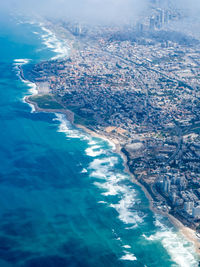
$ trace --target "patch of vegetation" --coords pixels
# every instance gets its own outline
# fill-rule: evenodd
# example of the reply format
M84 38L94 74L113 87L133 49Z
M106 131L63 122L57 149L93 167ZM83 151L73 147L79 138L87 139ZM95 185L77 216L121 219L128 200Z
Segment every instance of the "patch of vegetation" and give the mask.
M95 123L95 121L92 115L91 114L87 114L87 115L82 113L78 107L67 106L67 109L71 110L74 114L74 123L77 124L83 125L85 126L94 125Z
M29 97L29 100L36 103L37 104L39 108L44 109L63 109L63 106L61 105L56 101L55 100L51 95L35 95L37 96L33 96Z

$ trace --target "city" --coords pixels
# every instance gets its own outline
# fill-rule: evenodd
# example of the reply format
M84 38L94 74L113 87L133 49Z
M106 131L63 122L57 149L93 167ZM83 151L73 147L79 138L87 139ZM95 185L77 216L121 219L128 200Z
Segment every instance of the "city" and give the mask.
M199 230L200 216L200 93L200 55L199 40L181 33L175 33L167 28L169 24L179 20L184 16L180 11L156 7L159 3L154 3L153 13L134 26L122 26L109 27L100 26L90 27L86 25L68 23L61 21L55 23L49 22L49 27L57 32L61 36L67 39L70 49L69 58L52 60L35 65L24 74L27 78L41 87L48 87L52 98L64 108L74 112L74 123L84 125L89 129L112 139L117 139L120 144L122 151L127 157L127 164L139 183L145 186L152 198L152 205L158 212L171 214L193 229ZM34 102L34 97L29 97L29 101Z

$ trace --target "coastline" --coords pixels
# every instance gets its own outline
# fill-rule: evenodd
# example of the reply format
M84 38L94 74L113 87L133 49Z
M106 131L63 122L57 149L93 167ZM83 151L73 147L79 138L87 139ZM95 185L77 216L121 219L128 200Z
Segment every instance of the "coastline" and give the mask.
M111 134L107 134L106 132L100 131L102 132L92 130L83 125L77 124L74 123L74 113L66 108L60 109L48 109L40 108L37 103L30 100L30 96L31 97L38 95L43 95L44 93L40 91L39 84L35 84L36 90L32 93L30 89L30 94L24 97L24 101L31 106L34 106L34 110L31 112L57 113L64 114L69 121L78 128L79 128L86 132L92 136L105 140L110 143L114 144L113 147L113 151L120 155L123 160L124 169L130 176L133 183L139 185L142 190L149 201L149 207L151 211L155 214L161 214L165 217L167 217L174 226L178 230L186 237L186 239L193 243L196 251L199 256L200 254L200 239L196 235L194 230L186 226L184 226L182 222L172 215L166 212L159 211L153 207L153 202L154 202L153 198L146 187L135 178L134 174L130 170L128 163L128 158L124 152L122 151L122 147L120 143L116 138L112 138ZM19 67L20 71L20 75L23 81L27 81L24 76L23 69L20 65ZM45 93L49 93L47 90Z
M33 94L31 95L26 96L25 95L24 100L27 104L35 106L34 107L34 111L32 112L36 112L53 113L61 113L65 115L67 119L71 122L73 122L74 118L74 113L72 111L65 109L44 109L39 107L38 104L30 100L29 98L39 94Z
M114 139L110 138L102 133L101 134L91 130L84 126L73 124L77 127L82 129L86 132L90 134L92 136L100 138L105 140L109 142L113 142L115 146L115 148L113 151L121 156L123 160L124 169L130 176L133 183L139 185L142 190L147 198L149 202L149 207L151 211L155 214L160 214L163 216L168 218L170 222L174 225L177 230L186 237L186 239L193 243L197 254L200 256L200 241L196 235L195 231L192 229L186 226L174 216L166 212L165 213L161 211L156 210L153 206L153 198L143 184L138 181L130 170L127 162L128 162L127 156L121 151L122 148L120 144L117 139Z
M186 226L180 221L175 217L167 212L158 211L158 210L153 207L153 198L145 186L136 179L134 175L130 170L128 164L128 159L126 155L122 151L122 147L120 143L117 139L107 135L103 132L97 132L86 127L86 126L74 123L74 114L72 111L65 109L43 109L39 107L38 107L37 103L30 100L31 99L28 98L33 96L38 95L38 93L36 94L29 95L24 97L24 101L28 104L34 106L34 112L54 113L60 113L65 115L67 120L68 120L76 127L83 130L84 131L90 135L98 138L103 139L113 145L113 152L114 152L120 155L123 160L124 170L125 172L129 174L133 183L139 185L142 190L147 198L149 202L149 207L151 211L155 214L160 214L163 216L168 218L169 220L179 232L185 236L187 240L193 243L196 252L200 257L200 241L196 235L195 230L192 229Z

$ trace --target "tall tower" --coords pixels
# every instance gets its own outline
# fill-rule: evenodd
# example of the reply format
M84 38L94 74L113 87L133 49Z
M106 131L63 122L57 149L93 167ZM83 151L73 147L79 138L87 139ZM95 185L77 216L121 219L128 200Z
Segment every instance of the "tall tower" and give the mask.
M169 194L171 186L171 182L168 177L165 177L163 183L163 189L164 193L165 193Z
M137 29L137 33L143 33L144 28L143 24L139 23L137 23L136 28Z
M153 31L155 30L155 17L151 17L153 18L150 18L150 21L149 28L152 32Z
M174 191L172 194L172 204L174 205L176 201L176 193Z
M82 34L82 28L80 24L78 22L75 26L74 30L74 34L78 36Z

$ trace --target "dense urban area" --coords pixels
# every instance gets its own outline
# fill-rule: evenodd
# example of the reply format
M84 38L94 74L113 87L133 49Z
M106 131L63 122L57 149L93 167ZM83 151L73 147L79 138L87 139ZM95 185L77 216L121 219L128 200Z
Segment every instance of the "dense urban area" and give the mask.
M26 75L29 80L37 83L38 87L48 87L50 91L51 104L55 101L64 108L74 112L74 123L84 125L90 129L103 134L120 142L123 151L127 157L130 170L139 182L144 185L152 197L154 208L161 212L168 212L176 217L186 225L198 230L200 221L200 82L200 51L199 40L191 35L171 30L173 24L185 18L185 13L172 8L161 8L154 2L151 15L142 19L134 25L112 26L89 26L84 24L59 21L55 22L48 22L48 26L61 37L67 40L69 48L69 58L57 59L30 66L32 67L26 71ZM37 101L41 96L30 96L29 101ZM39 105L43 109L45 104L40 100Z

